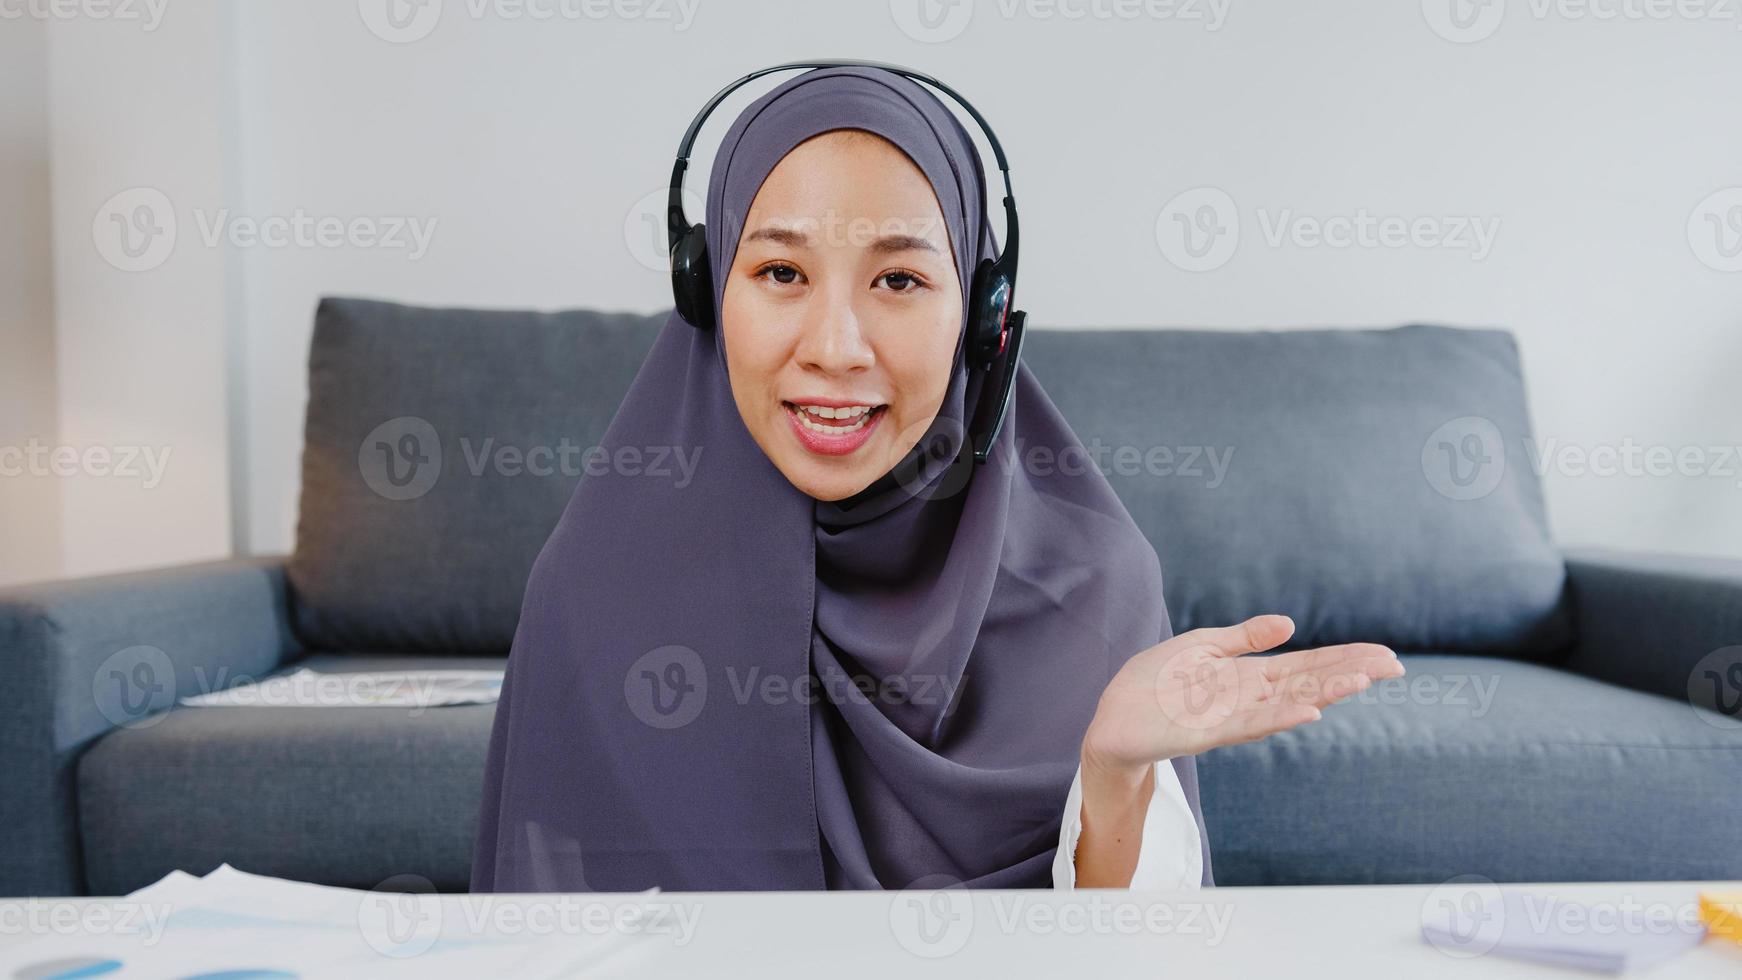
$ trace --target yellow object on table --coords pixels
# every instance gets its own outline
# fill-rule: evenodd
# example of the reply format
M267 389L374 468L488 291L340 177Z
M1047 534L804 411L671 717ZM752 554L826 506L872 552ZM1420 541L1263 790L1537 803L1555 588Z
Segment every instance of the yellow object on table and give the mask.
M1709 934L1724 937L1742 944L1742 893L1726 894L1701 894L1699 901L1701 919L1707 925Z

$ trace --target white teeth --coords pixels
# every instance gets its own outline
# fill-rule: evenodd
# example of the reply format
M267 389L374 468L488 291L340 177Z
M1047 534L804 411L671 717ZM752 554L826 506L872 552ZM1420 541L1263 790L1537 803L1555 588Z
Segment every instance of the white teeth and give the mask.
M811 406L798 406L803 410L796 412L794 416L803 425L810 430L831 435L839 435L855 432L865 427L869 420L869 408L862 406L857 407L860 417L850 425L824 425L805 417ZM843 418L855 413L853 409L841 409Z
M798 405L801 410L822 418L837 418L842 419L851 418L868 413L872 407L867 405L851 406L836 408L826 406Z

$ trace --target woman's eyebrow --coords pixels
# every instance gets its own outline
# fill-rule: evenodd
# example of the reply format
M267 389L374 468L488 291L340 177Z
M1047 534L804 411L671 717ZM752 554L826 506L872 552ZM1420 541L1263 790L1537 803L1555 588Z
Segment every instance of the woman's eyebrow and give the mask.
M932 241L924 237L906 234L893 234L880 237L870 242L869 247L873 252L884 254L908 251L924 251L936 254L940 251ZM808 248L812 242L806 231L780 226L765 226L749 233L744 239L746 243L763 240L793 248Z
M878 239L871 244L872 251L883 253L888 253L915 250L926 251L937 253L938 249L930 240L922 237L910 235L890 235Z
M808 247L810 241L808 236L805 232L793 229L775 226L766 226L752 232L744 238L745 242L761 240L768 240L790 247Z

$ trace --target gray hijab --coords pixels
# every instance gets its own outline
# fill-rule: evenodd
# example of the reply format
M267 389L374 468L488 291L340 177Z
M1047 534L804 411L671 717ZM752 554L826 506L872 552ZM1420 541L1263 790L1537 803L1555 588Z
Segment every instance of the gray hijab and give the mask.
M629 469L585 477L538 558L528 583L490 743L471 885L473 892L882 888L961 883L974 887L1046 887L1081 738L1105 685L1127 658L1171 635L1157 556L1099 471L1019 465L1039 448L1053 454L1081 444L1024 365L992 460L975 466L962 428L981 386L956 346L953 377L936 420L907 458L860 493L839 502L815 501L793 486L755 444L734 405L720 337L670 315L602 442L606 453L680 446L701 456L685 486ZM743 110L715 157L705 216L717 308L752 199L774 166L802 141L833 129L866 129L901 148L932 184L948 229L965 298L979 259L996 255L979 158L958 119L928 90L896 73L859 67L819 69L792 78ZM1205 839L1192 758L1172 762Z

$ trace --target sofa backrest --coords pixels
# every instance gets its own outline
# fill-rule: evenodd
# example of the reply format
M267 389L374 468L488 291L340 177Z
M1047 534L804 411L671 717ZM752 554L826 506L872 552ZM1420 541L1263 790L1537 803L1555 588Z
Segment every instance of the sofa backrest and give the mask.
M1160 555L1168 604L1176 631L1233 623L1255 614L1280 612L1296 619L1294 646L1366 640L1406 650L1503 654L1549 660L1571 641L1562 560L1550 537L1541 490L1528 448L1531 435L1520 358L1509 332L1410 325L1394 329L1254 331L1120 330L1036 331L1027 340L1024 357L1102 470Z
M1516 348L1505 332L1412 327L1379 331L1031 331L1024 357L1091 453L1084 461L1017 458L1019 465L1099 465L1159 552L1175 629L1227 623L1261 612L1286 612L1298 621L1297 644L1367 639L1409 649L1541 655L1566 642L1561 560L1549 540L1540 490L1524 449L1529 430ZM526 575L583 473L666 315L432 309L353 299L325 299L318 308L313 340L297 546L289 566L297 634L312 649L503 653L511 643Z
M530 567L589 464L587 449L598 444L662 323L664 315L433 309L362 300L327 298L318 305L311 350L301 498L295 550L288 567L296 633L307 647L320 650L505 653L510 645Z

